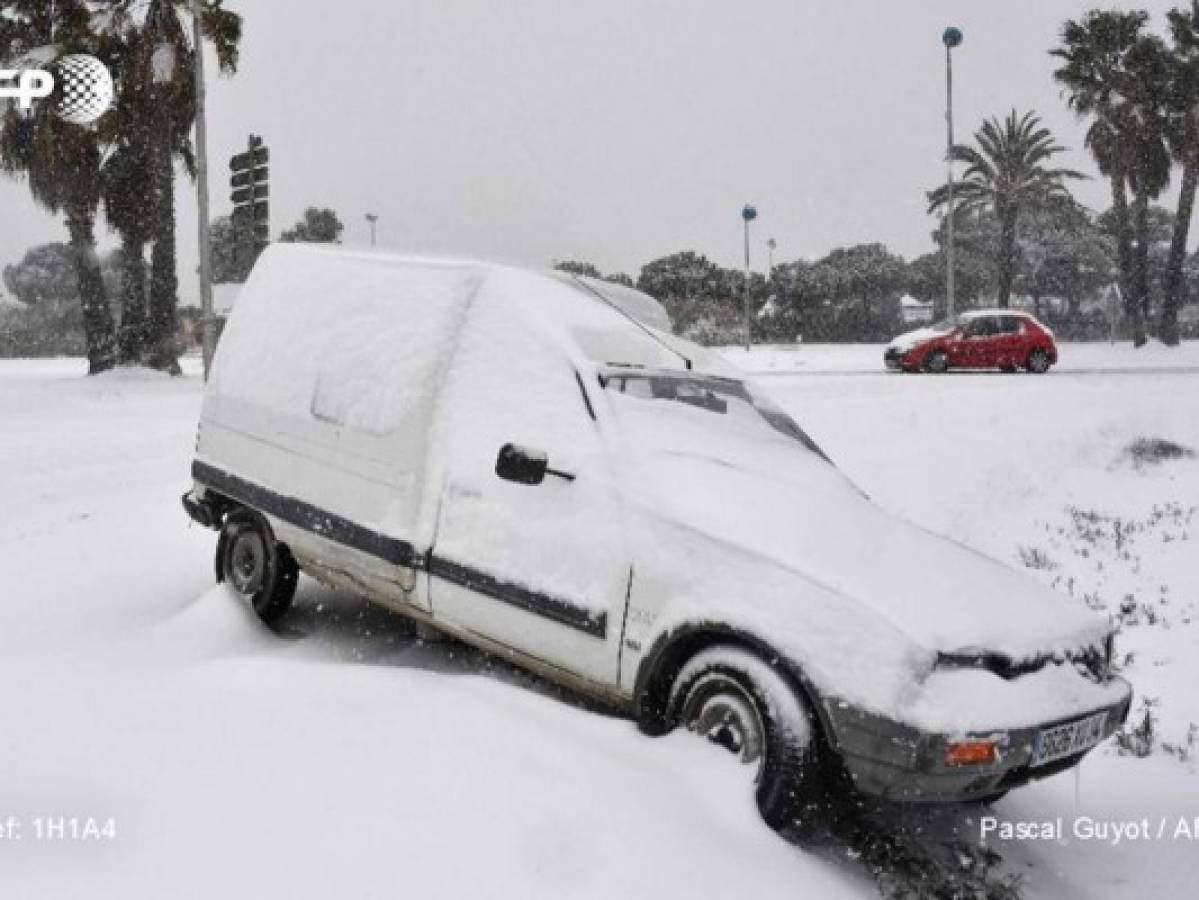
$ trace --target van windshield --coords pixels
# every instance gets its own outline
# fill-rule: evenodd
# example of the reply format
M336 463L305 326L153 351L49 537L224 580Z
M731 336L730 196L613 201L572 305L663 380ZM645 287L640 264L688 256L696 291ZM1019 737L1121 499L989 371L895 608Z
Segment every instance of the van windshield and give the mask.
M635 371L610 371L601 375L601 383L607 389L629 397L650 401L675 402L720 416L751 417L764 422L776 432L800 444L823 459L829 461L824 452L798 425L793 419L771 401L742 382L732 379L683 373Z

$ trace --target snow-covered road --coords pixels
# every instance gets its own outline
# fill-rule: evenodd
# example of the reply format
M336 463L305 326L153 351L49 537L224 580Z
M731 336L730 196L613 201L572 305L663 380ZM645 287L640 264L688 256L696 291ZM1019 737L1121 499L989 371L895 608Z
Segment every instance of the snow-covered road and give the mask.
M211 586L212 534L187 524L177 500L185 488L199 399L199 380L120 372L88 380L79 361L0 361L0 882L5 897L203 897L248 895L302 897L868 897L876 889L852 862L783 842L759 824L746 788L719 752L681 734L652 742L627 723L564 701L553 689L453 644L422 644L403 620L307 582L281 637L262 630L224 591ZM1187 728L1199 720L1199 573L1192 515L1199 507L1199 459L1148 464L1125 451L1139 437L1199 448L1199 352L1190 346L1133 358L1125 347L1064 348L1061 372L1037 377L846 377L880 356L876 347L756 351L748 368L782 373L763 382L844 469L880 503L1017 565L1028 564L1046 581L1123 622L1128 676L1157 715L1157 745L1147 759L1098 750L1080 770L1015 793L992 811L1000 820L1149 819L1199 817L1195 752L1185 759ZM1199 840L1082 841L995 843L1033 897L1185 896L1199 871ZM116 840L38 841L37 817L115 817ZM1169 378L1065 377L1072 357L1082 370L1173 368ZM977 832L977 815L956 810L919 818L932 827ZM805 354L806 367L778 362L782 354ZM4 823L23 824L17 840Z
M735 347L722 348L721 352L736 365L756 375L819 374L865 374L897 378L897 373L887 371L883 365L884 344L801 344L795 345L756 347L747 355L743 348ZM1176 348L1168 348L1156 342L1136 349L1128 343L1110 344L1103 343L1061 344L1059 362L1053 369L1054 374L1087 375L1126 374L1143 376L1166 374L1199 375L1199 341L1189 341ZM953 372L954 377L972 376L986 373Z

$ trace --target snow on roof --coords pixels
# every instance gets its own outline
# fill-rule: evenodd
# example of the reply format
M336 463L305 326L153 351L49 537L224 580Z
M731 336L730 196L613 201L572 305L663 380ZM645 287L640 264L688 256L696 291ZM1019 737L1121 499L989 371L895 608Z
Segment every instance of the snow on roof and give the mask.
M540 271L473 259L400 254L309 244L274 244L263 254L246 288L257 296L260 268L269 282L289 284L286 290L294 296L312 294L312 285L318 282L324 287L305 302L323 304L338 293L338 284L352 283L359 292L367 284L371 288L403 292L408 273L450 270L470 275L476 284L486 284L507 292L512 309L566 339L594 362L630 361L645 365L686 365L685 360L709 360L712 355L670 333L670 320L661 304L648 295L623 285L582 279L553 271Z
M638 322L614 303L581 286L542 273L478 261L437 259L279 243L265 251L245 287L237 292L237 310L223 336L212 381L266 407L307 414L310 407L331 420L377 434L395 431L409 384L431 383L477 293L493 298L517 327L537 330L581 364L625 362L646 366L684 367L692 357L684 343ZM271 346L288 346L287 354L263 353Z
M931 301L921 301L908 293L901 297L899 302L902 308L928 308L933 305Z
M971 319L985 316L1002 315L1017 316L1027 318L1031 316L1027 311L1009 308L987 308L985 309L977 309L965 311L960 314L963 319Z
M553 275L564 281L574 281L584 285L593 292L599 295L604 301L639 323L661 331L670 332L674 329L669 315L659 301L647 294L634 288L617 283L580 275L573 275L554 271Z

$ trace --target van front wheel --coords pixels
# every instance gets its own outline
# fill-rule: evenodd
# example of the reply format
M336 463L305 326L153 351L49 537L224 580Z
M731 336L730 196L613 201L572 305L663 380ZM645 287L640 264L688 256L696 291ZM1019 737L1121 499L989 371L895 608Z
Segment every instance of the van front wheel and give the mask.
M715 646L699 652L683 666L676 679L670 696L673 721L731 752L754 776L757 805L765 822L777 831L790 826L801 831L811 827L822 787L815 720L807 702L787 680L756 654L737 646Z
M290 608L298 579L298 568L287 547L277 542L267 522L259 516L243 511L229 516L222 527L217 546L216 565L217 579L229 584L237 594L247 599L257 616L266 624L273 624Z

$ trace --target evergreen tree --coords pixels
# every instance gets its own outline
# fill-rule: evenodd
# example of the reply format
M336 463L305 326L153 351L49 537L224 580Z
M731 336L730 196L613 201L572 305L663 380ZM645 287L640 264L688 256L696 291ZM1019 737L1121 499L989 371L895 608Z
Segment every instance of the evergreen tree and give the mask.
M309 207L305 212L303 217L293 228L283 232L280 238L280 242L323 243L339 243L345 227L333 209Z

